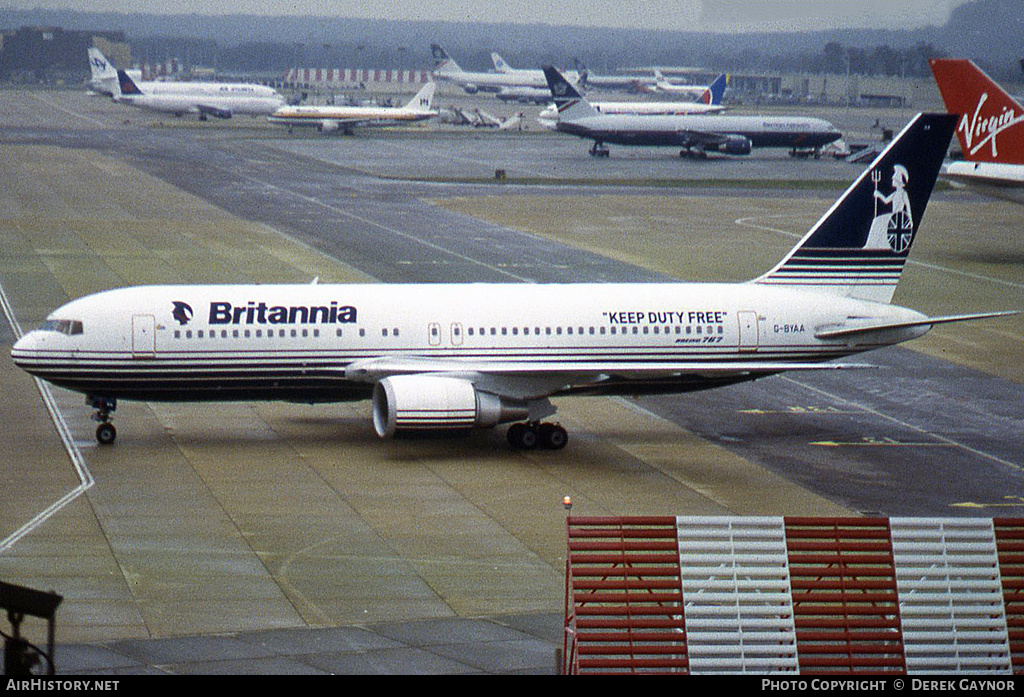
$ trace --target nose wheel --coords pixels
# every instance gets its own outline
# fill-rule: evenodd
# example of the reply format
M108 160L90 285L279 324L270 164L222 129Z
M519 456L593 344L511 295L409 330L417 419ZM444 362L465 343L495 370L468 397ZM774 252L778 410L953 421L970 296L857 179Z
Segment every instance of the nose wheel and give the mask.
M86 402L94 408L93 420L99 422L95 433L97 442L102 445L110 445L115 441L117 433L115 428L111 421L111 412L116 411L116 400L92 396L88 396Z
M104 445L112 444L116 438L116 430L113 424L108 422L98 424L96 431L96 439L99 444Z
M566 430L558 424L546 423L516 423L509 427L507 434L508 441L514 450L532 450L538 448L550 450L559 450L565 447L568 441L568 435Z

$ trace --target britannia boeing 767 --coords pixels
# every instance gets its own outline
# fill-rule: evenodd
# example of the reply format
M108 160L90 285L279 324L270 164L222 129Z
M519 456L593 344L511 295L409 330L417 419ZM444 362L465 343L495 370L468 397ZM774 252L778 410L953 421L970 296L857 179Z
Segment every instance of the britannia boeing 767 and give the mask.
M760 278L740 283L337 285L187 285L120 288L79 298L53 311L43 325L22 337L12 349L14 363L38 378L85 394L96 413L98 441L109 444L116 436L110 417L119 399L183 401L252 400L336 401L371 399L373 428L384 439L404 430L490 427L509 422L508 439L514 448L564 448L568 433L555 422L541 423L556 411L549 399L570 394L680 393L737 383L791 370L825 370L858 366L828 361L913 339L939 323L996 316L1000 313L932 317L890 304L955 126L955 115L918 115L783 259Z

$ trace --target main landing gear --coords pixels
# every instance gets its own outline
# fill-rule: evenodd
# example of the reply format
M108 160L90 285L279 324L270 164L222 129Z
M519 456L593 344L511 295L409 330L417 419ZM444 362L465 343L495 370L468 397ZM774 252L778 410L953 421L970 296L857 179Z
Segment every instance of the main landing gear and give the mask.
M116 410L116 400L88 395L85 402L94 408L93 420L99 422L99 424L96 429L96 439L99 444L104 445L109 445L113 443L116 438L116 430L111 421L110 413Z
M538 448L553 450L559 450L565 447L568 441L568 436L566 430L558 424L546 423L528 422L512 424L508 429L507 436L510 445L517 450L530 450Z
M602 143L595 140L588 153L593 157L604 157L606 158L610 156L610 149Z

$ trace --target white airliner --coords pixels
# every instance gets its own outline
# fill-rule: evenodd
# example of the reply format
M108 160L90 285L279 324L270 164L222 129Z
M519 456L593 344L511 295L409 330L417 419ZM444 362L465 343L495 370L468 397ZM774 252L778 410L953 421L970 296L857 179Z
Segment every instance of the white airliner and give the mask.
M568 436L560 424L540 422L556 411L549 399L558 395L678 393L743 382L786 371L862 367L826 361L914 339L936 324L1008 314L1001 313L932 317L890 303L955 126L955 116L918 115L777 266L760 277L744 283L542 284L186 285L119 288L83 297L54 310L42 326L24 335L12 348L13 362L34 376L84 394L96 411L98 441L111 443L117 435L109 418L119 399L183 401L252 400L338 401L371 398L373 427L382 439L404 430L488 427L513 421L507 437L515 448L562 448Z
M114 100L157 112L170 113L180 116L186 114L198 114L201 121L210 116L226 119L236 114L245 114L257 116L268 116L287 103L284 97L274 89L268 86L250 83L152 81L136 82L126 71L117 70L118 79L115 83Z
M1024 107L968 59L932 59L930 65L948 111L960 116L956 132L965 160L951 162L944 168L943 177L990 195L1024 204Z
M439 80L451 82L460 86L468 93L473 94L481 92L514 94L518 90L525 90L523 94L533 94L527 88L547 90L547 83L542 70L512 70L508 72L487 72L465 71L450 57L443 47L437 44L430 44L434 60L433 76ZM578 75L570 74L569 79L578 80ZM550 92L546 96L550 100Z
M590 102L591 106L601 114L614 115L620 114L641 115L663 115L712 114L722 112L725 108L721 103L727 83L727 75L722 74L710 85L706 87L706 100L690 102L686 101L630 101ZM541 125L551 130L556 130L559 115L558 106L553 103L539 113L537 119ZM548 97L550 102L551 93L549 88Z
M627 89L637 92L649 91L654 85L654 78L650 77L630 75L598 75L586 69L564 73L569 79L587 88L595 88L613 90ZM492 51L491 58L496 72L522 75L527 69L515 69L499 54ZM550 94L542 70L531 70L531 82L539 86L532 89L543 89L543 97L545 102L550 101ZM526 92L527 88L518 91L521 96L537 96L530 92ZM503 94L511 94L515 91L510 89L499 93L499 99Z
M653 85L645 87L647 91L658 93L662 93L680 95L695 99L700 99L708 88L706 86L672 83L658 70L654 70L655 81Z
M547 88L547 84L543 69L530 69L514 68L496 52L492 52L491 57L496 73L504 75L513 76L521 85L531 85L537 88L541 88L548 92L547 97L550 101L550 92ZM575 83L579 83L582 78L582 73L575 71L562 71L566 78Z
M832 124L821 119L797 116L743 116L690 114L670 115L604 114L594 108L554 67L546 66L545 72L558 113L556 130L595 141L589 153L594 156L609 156L605 142L634 146L669 146L681 148L680 155L695 155L701 158L708 150L734 155L747 155L754 148L787 148L794 154L805 152L818 152L825 145L839 139L842 135Z
M289 126L310 126L318 128L325 134L341 129L350 134L353 128L364 126L381 126L417 122L436 117L439 112L433 107L437 84L430 80L408 103L401 107L367 106L283 106L270 115L268 121Z

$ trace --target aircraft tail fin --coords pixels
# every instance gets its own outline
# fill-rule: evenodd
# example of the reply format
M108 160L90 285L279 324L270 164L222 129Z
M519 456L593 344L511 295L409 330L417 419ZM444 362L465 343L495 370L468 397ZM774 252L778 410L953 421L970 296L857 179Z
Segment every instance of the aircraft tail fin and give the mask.
M959 115L956 134L965 158L977 162L1024 163L1024 107L1019 103L972 62L964 59L931 59L929 63L948 112Z
M409 102L405 106L406 109L431 110L434 108L434 100L437 88L437 83L430 79Z
M94 47L88 47L87 52L90 69L90 78L86 84L88 88L98 93L114 97L116 96L118 81L117 72L99 49Z
M430 46L434 62L434 71L438 74L456 74L464 72L460 66L452 59L441 45L435 43Z
M136 96L144 94L127 72L123 70L119 70L117 71L120 94L126 96Z
M728 75L723 73L711 83L708 89L707 96L707 103L711 105L721 105L722 100L727 86L728 79Z
M91 46L87 51L92 79L96 81L110 79L117 79L117 72L99 49Z
M830 294L889 303L892 298L948 148L957 117L949 114L918 114L859 177L777 266L753 282L796 287Z
M511 66L505 61L501 55L496 52L492 52L491 55L492 62L496 72L501 73L508 73L512 71Z
M589 116L595 116L600 114L566 78L554 66L544 66L543 70L558 113L558 121L570 121Z

